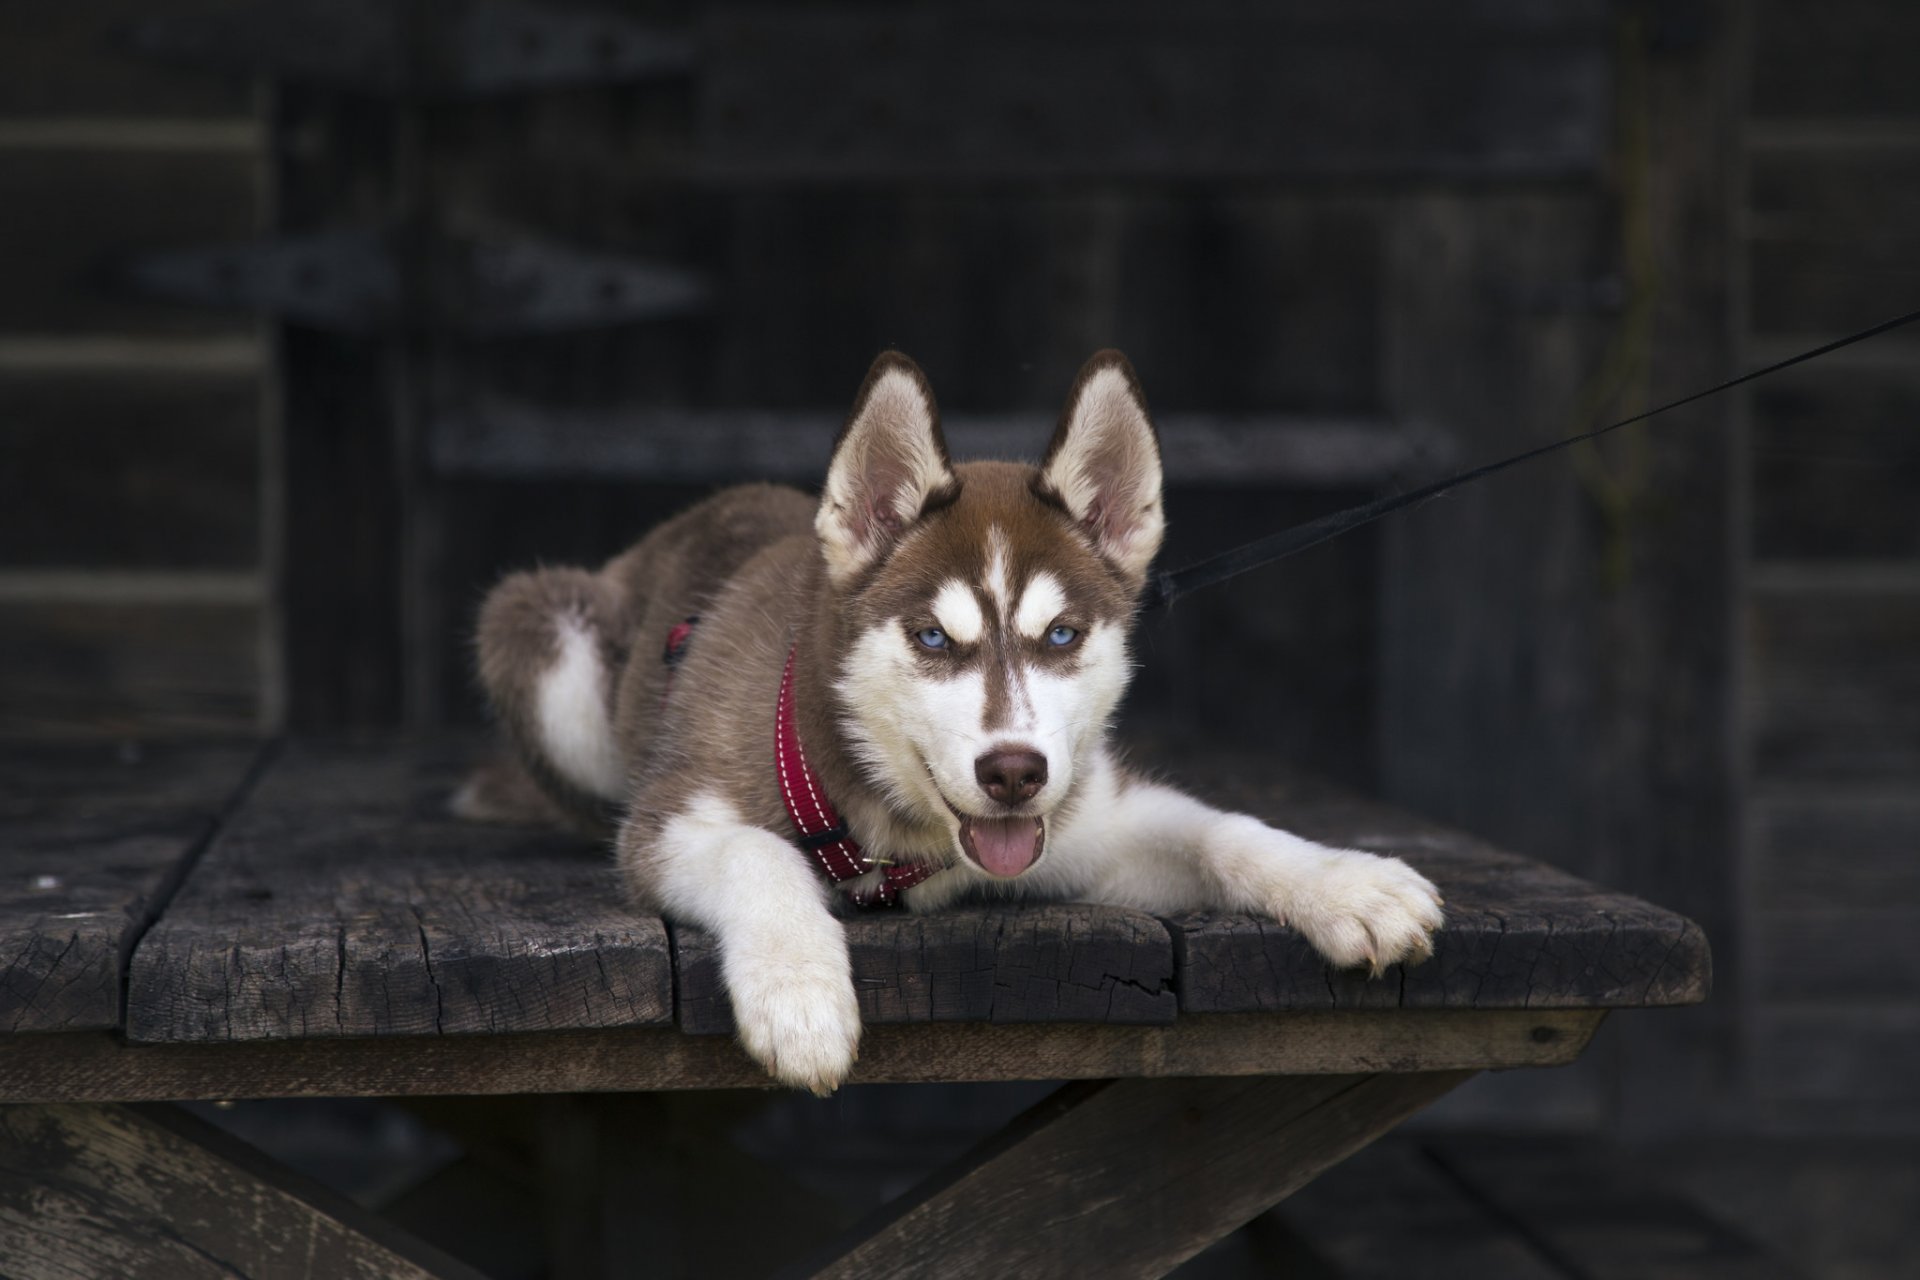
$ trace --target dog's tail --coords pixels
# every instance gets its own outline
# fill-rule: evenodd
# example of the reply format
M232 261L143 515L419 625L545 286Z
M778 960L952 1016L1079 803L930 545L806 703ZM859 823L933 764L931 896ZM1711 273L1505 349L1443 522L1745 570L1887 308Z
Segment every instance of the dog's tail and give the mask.
M613 712L617 678L624 659L624 592L605 576L576 568L553 568L510 575L491 591L482 609L478 631L478 669L489 700L528 774L546 796L578 821L604 826L609 810L627 800L627 764L615 734ZM468 807L513 795L513 791L475 775Z

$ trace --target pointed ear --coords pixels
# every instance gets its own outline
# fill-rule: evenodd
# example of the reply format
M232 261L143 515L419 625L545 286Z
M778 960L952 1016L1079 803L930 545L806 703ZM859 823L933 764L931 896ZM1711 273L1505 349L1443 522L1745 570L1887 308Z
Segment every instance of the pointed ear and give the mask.
M1162 476L1157 436L1131 365L1119 351L1103 350L1089 359L1078 375L1042 465L1041 482L1091 537L1098 552L1138 586L1160 546L1166 528L1161 499Z
M891 547L930 504L949 499L958 491L930 387L918 366L904 355L889 350L876 359L856 397L854 408L836 443L815 525L833 582L842 585Z

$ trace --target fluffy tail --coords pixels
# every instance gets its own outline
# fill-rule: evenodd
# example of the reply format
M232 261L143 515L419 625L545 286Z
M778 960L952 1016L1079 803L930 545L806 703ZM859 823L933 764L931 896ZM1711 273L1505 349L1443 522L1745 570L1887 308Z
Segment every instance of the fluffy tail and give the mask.
M482 608L478 636L479 675L491 703L530 778L551 801L579 820L602 826L610 808L626 801L627 765L613 729L614 690L625 655L624 603L618 588L600 576L580 569L558 568L512 574L493 589ZM474 805L511 795L512 791L477 774L468 789Z

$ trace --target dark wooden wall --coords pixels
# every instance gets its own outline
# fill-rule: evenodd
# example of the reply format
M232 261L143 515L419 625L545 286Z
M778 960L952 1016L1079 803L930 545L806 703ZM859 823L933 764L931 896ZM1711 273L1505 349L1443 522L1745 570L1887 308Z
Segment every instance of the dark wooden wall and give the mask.
M1268 6L737 5L539 0L518 11L395 6L339 44L290 37L273 4L30 0L0 22L0 730L124 734L477 723L466 638L480 593L508 567L604 557L715 484L769 476L813 484L846 400L875 350L898 345L928 367L960 452L1037 452L1077 362L1103 344L1132 354L1167 435L1173 563L1458 464L1533 444L1910 304L1920 169L1896 3L1785 5L1285 0ZM1664 1131L1714 1125L1920 1125L1899 1095L1917 1043L1916 844L1915 550L1912 340L1895 340L1444 501L1187 602L1143 631L1132 727L1164 742L1260 746L1696 917L1714 938L1722 985L1711 1005L1611 1027L1581 1068L1467 1090L1451 1114Z
M1763 1122L1789 1129L1920 1127L1920 1108L1907 1085L1920 1071L1920 525L1920 337L1900 334L1754 389L1747 398L1740 545L1744 593L1734 661L1743 675L1738 760L1746 784L1744 904L1752 918L1752 964L1738 993L1747 1014L1747 1085ZM1739 212L1741 293L1733 319L1739 345L1750 362L1911 309L1920 297L1920 95L1903 53L1920 34L1920 13L1908 6L1848 0L1816 9L1775 1L1757 7Z
M266 136L249 81L163 69L113 47L108 37L151 7L128 0L23 0L0 13L0 732L45 734L252 733L271 712L269 583L263 459L271 452L264 383L268 346L251 317L160 305L108 286L118 257L183 241L250 237L262 227Z

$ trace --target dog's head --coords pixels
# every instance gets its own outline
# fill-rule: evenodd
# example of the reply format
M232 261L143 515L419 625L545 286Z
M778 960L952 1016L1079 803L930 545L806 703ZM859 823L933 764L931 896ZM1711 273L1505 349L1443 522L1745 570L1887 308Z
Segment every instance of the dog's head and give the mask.
M835 448L816 525L844 644L836 664L841 730L867 775L904 814L947 822L963 855L992 876L1010 878L1028 871L1044 851L1046 819L1072 793L1130 678L1128 635L1137 600L1164 531L1158 442L1132 368L1119 352L1103 351L1089 360L1076 379L1042 464L950 463L931 389L913 361L891 352L875 361Z

